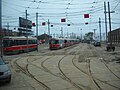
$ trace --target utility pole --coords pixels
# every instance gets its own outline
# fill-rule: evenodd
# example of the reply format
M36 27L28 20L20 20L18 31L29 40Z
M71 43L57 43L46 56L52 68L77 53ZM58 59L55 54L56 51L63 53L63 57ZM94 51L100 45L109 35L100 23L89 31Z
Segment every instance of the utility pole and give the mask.
M36 13L36 36L38 40L38 13Z
M9 26L10 28L9 23L7 23L6 28L7 26L7 30L9 30Z
M104 7L105 19L105 24L106 36L106 44L108 40L107 29L107 22L106 9L106 2L104 2Z
M80 29L81 31L81 41L82 39L82 29Z
M38 13L36 13L36 35L38 41L38 14ZM38 50L38 42L37 43L37 52Z
M63 39L63 27L61 27L61 36Z
M27 15L27 10L25 10L26 18L26 23L25 21L26 25L26 33L27 45L27 54L28 52L28 28L27 17L28 13Z
M101 41L101 18L99 16L99 24L100 36L100 43Z
M3 58L3 38L2 40L3 36L3 35L2 31L3 33L2 28L2 0L0 0L0 57Z
M2 0L0 0L0 31L2 31Z
M48 38L48 42L49 44L50 36L50 23L48 18L48 36L49 34Z
M10 27L8 22L7 25L7 30L9 30L9 26ZM11 33L8 33L8 37L10 34Z
M94 30L94 41L96 38L96 32L95 34L96 29L92 29Z
M108 35L110 35L109 39L110 37L109 41L110 39L110 47L112 50L112 46L111 33L111 19L110 15L111 11L110 13L110 6L108 1L108 8L109 20L109 24L110 34Z

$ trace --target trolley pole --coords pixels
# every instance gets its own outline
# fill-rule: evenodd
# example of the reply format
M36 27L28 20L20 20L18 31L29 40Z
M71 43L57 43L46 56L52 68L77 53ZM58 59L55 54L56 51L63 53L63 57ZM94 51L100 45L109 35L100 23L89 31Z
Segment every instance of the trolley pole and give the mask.
M37 52L38 50L38 13L36 13L36 31L37 43Z
M3 34L2 31L3 33L2 28L2 0L0 0L0 57L3 58Z

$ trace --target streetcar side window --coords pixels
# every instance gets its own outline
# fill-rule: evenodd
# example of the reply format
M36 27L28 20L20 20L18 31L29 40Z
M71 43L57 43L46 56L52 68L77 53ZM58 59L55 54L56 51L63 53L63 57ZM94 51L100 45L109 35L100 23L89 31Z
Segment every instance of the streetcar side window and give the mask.
M3 47L7 47L11 45L9 45L10 43L10 41L8 40L3 40Z
M32 44L37 44L37 40L29 40L29 42L27 43Z
M67 40L65 40L64 43L67 43Z
M15 41L14 40L10 40L10 42L9 46L14 46L15 45Z
M37 44L37 40L32 40L33 42L33 44Z
M3 47L7 47L16 45L15 41L13 40L3 40Z
M17 45L26 45L27 43L27 41L25 40L18 40L17 43Z
M59 44L61 44L61 42L63 41L59 40Z
M32 40L30 40L29 39L28 44L32 44Z
M19 45L27 45L27 41L26 38L24 39L3 39L3 47L7 47ZM30 39L32 40L28 40L28 44L37 44L37 40L35 39Z
M59 42L59 40L55 40L55 44L58 44Z
M25 40L21 40L21 45L26 45L27 43L27 41Z

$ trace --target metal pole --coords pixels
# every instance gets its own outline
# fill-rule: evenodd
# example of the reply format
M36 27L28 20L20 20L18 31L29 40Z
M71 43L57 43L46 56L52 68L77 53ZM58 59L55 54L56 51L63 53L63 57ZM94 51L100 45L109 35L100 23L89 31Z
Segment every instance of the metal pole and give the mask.
M28 28L27 17L27 10L25 11L26 15L26 33L27 45L27 54L28 52Z
M82 28L81 30L81 41L82 39Z
M50 36L50 23L48 18L48 36L49 34L48 38L48 42L49 44Z
M99 24L100 36L100 43L101 41L101 19L99 17Z
M96 38L96 32L95 34L96 29L92 29L94 30L94 41Z
M9 32L9 27L10 27L8 22L7 25L7 29ZM11 33L8 33L8 37L10 34Z
M10 27L8 22L7 25L7 30L9 30L9 26Z
M67 30L67 39L69 37L68 32Z
M2 0L0 0L0 31L2 28Z
M36 35L38 41L38 14L38 13L36 13ZM37 52L38 50L38 42L37 43Z
M109 20L109 24L110 34L110 38L109 36L110 40L109 38L110 42L110 47L112 50L112 46L111 33L111 19L110 15L111 11L110 13L110 6L108 1L108 8Z
M2 24L2 0L0 0L0 57L3 58L3 37Z
M105 24L106 36L106 44L108 40L107 29L107 22L106 9L106 2L104 2L104 7L105 19Z
M61 27L61 38L63 38L63 27Z

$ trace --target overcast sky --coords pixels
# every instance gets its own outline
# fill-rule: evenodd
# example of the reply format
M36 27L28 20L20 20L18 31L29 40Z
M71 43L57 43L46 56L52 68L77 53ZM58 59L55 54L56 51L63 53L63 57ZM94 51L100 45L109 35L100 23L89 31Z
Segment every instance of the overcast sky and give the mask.
M40 24L43 22L47 22L49 18L51 24L54 26L50 28L50 32L51 34L55 33L56 34L60 34L60 30L62 26L63 28L64 34L69 33L75 33L80 36L81 32L80 30L82 29L82 33L84 34L91 31L93 32L93 29L96 29L96 33L99 33L99 22L98 24L99 17L101 18L102 32L102 34L105 33L104 16L104 1L102 0L2 0L2 24L5 29L8 22L10 26L10 29L16 28L16 32L19 25L19 17L21 17L25 18L25 11L26 9L29 15L28 16L29 21L30 20L32 20L32 22L36 22L36 14L38 11L39 19L39 23L38 21L39 27L39 34L48 33L48 29L47 25L43 26ZM120 28L120 0L109 0L105 0L107 5L107 2L109 1L110 3L110 5L111 11L115 11L115 13L111 13L112 27L112 29ZM90 16L90 18L84 18L84 14L89 14ZM66 18L66 22L61 22L61 18ZM32 29L36 35L36 29L34 26ZM88 22L88 24L87 25L84 23ZM67 24L70 24L70 26L67 26ZM108 30L109 32L109 28L108 26ZM108 19L108 14L107 17Z

